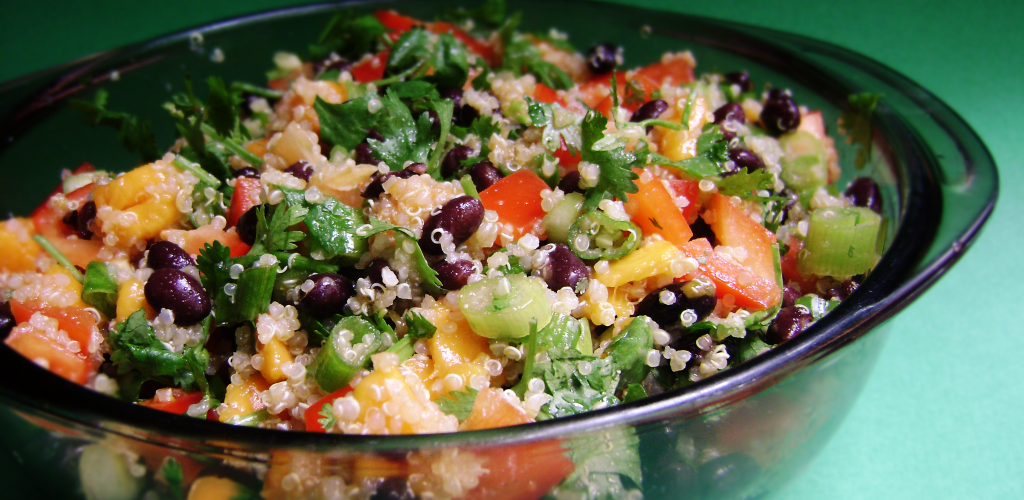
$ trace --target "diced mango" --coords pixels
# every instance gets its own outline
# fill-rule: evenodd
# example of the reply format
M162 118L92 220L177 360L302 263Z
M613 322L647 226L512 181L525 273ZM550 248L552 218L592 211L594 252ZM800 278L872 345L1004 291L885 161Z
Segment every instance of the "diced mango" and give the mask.
M30 237L35 233L32 223L28 219L20 218L12 218L0 225L0 269L11 272L19 272L32 271L36 269L35 261L42 248Z
M696 266L686 266L685 256L674 244L666 240L662 240L648 244L609 264L608 272L596 274L598 281L609 287L616 287L632 282L658 275L672 272L672 266L675 261L681 271L680 275L695 270Z
M429 392L411 372L407 378L397 366L379 367L362 379L354 388L352 394L361 407L356 422L363 424L365 433L374 434L404 434L446 432L457 430L457 419L442 412L436 403L431 401ZM374 365L377 366L377 356L394 354L382 353L374 356Z
M461 430L474 430L495 428L523 424L533 421L524 410L505 397L501 389L485 388L478 393L469 417L462 423Z
M239 495L242 491L239 484L229 479L213 476L207 476L196 479L192 484L188 492L187 500L229 500Z
M671 160L678 161L694 157L696 153L696 143L701 134L701 130L705 122L705 115L708 111L706 101L700 96L694 98L692 103L688 130L682 130L660 129L662 133L660 148L662 154ZM685 100L680 100L678 112L682 113L682 106L685 106Z
M58 321L36 312L31 320L20 324L13 329L5 341L7 345L27 358L41 365L53 373L79 384L85 384L91 370L91 363L80 351L82 346L70 340L66 332L60 330Z
M452 318L449 309L441 303L436 302L434 306L424 311L424 317L436 326L438 331L426 342L433 362L433 372L426 383L432 394L432 400L446 395L452 390L460 390L468 385L473 377L485 377L490 381L490 377L483 365L490 357L489 343L487 339L474 333L467 322L461 317L457 320ZM453 381L462 381L455 385ZM456 374L457 378L448 376Z
M218 417L221 422L225 422L234 417L242 417L264 408L260 393L269 389L269 384L258 374L252 374L238 384L232 383L227 386L223 406L218 408Z
M181 216L176 206L177 184L170 176L174 173L169 171L172 167L150 164L135 169L119 176L108 184L95 187L94 198L99 213L98 219L102 233L115 235L120 246L130 246L154 238L163 230L177 225Z
M64 275L69 278L68 283L64 288L73 292L79 298L69 307L76 307L84 308L91 307L81 300L81 295L84 288L83 284L80 282L72 275L68 269L58 264L52 264L44 274L49 275Z
M286 380L288 376L283 373L282 368L284 364L292 362L294 358L288 349L287 345L276 337L272 337L268 343L264 344L260 343L259 348L263 361L259 370L265 380L271 384Z
M629 299L629 290L633 287L627 286L623 286L615 288L609 289L606 303L610 305L616 316L610 318L605 315L604 311L606 307L602 305L604 302L596 302L590 299L589 292L584 294L582 298L586 301L582 310L583 316L589 319L593 324L608 326L612 325L616 317L627 317L632 315L634 311L633 303Z
M156 313L146 300L144 292L144 284L140 281L135 279L131 279L121 283L118 290L116 309L116 321L120 322L125 321L132 313L144 308L147 319L151 319L155 317Z

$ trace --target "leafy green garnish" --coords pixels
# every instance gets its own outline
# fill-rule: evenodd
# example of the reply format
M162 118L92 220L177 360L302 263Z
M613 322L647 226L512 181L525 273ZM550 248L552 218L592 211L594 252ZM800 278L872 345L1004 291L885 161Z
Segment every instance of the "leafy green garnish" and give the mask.
M614 368L620 372L618 389L625 388L627 385L641 383L651 370L646 361L647 356L653 347L653 337L647 316L636 316L625 329L615 337L605 351L608 355L606 359L610 359Z
M633 427L623 426L597 434L582 436L568 440L565 444L566 454L576 465L574 470L552 493L555 498L582 498L600 500L624 497L627 489L623 481L627 477L636 487L641 485L642 476L639 449L639 439Z
M356 235L356 230L366 223L361 210L346 205L332 197L326 197L322 203L311 203L306 201L304 191L281 186L277 186L284 194L290 210L299 206L306 212L302 220L309 229L309 241L311 245L311 252L321 254L326 260L340 255L356 260L367 250L365 239Z
M647 164L648 151L644 142L639 143L632 152L625 151L624 141L617 141L606 146L602 143L607 142L604 132L609 119L594 111L588 111L581 125L582 143L581 154L582 160L596 164L601 168L596 186L587 189L587 208L593 208L600 201L610 195L625 201L628 194L639 192L634 180L640 177L632 171L632 167L642 167Z
M538 361L533 364L533 377L540 378L545 382L547 392L554 397L542 409L546 417L559 417L577 414L599 408L617 405L619 401L614 394L618 386L619 374L610 360L581 354L575 349L551 349L547 351L550 360ZM585 376L579 368L582 363L589 363L590 370Z
M324 430L331 430L337 423L337 419L333 412L333 408L331 404L325 404L321 409L319 413L320 417L318 422Z
M505 0L488 0L475 9L467 10L462 7L448 10L445 15L448 20L458 23L464 23L471 20L475 26L486 29L495 29L501 26L505 20L507 7Z
M83 302L94 307L109 318L115 317L118 289L117 283L110 274L106 264L98 261L93 261L88 264L84 278L82 297Z
M753 193L760 190L769 190L773 189L774 183L774 178L772 174L761 168L750 173L745 167L737 173L725 178L718 182L718 189L720 193L729 196L738 196L744 199L758 199L763 198Z
M296 243L304 238L305 234L300 231L289 231L288 228L304 222L309 211L302 203L295 203L289 199L287 205L277 205L273 210L269 220L266 213L267 209L266 205L257 208L257 234L255 242L249 251L248 255L258 256L266 253L291 251L297 248Z
M415 351L413 347L413 338L410 336L406 336L396 342L385 351L396 354L399 356L399 362L401 363L414 355Z
M182 484L184 479L182 466L175 458L168 458L165 462L161 470L164 478L174 499L178 499L182 498Z
M187 390L198 388L205 392L208 388L205 372L209 359L209 354L203 346L209 331L210 317L203 320L204 336L195 347L185 346L181 354L168 350L164 343L157 339L153 328L146 319L144 311L140 310L130 315L124 322L117 323L115 329L110 332L108 339L111 350L111 360L118 369L118 374L123 375L133 371L138 372L143 378L165 383L171 383ZM131 400L137 397L137 394L128 395Z
M234 259L230 257L230 249L218 241L205 245L196 260L196 266L200 272L203 286L211 295L213 306L213 315L218 326L226 326L245 321L254 321L258 315L266 311L269 306L279 268L277 264L266 266L249 267L258 260L254 255L248 255ZM232 278L230 268L236 264L242 266L244 270L236 278ZM224 289L229 285L234 287L234 293L230 294Z
M450 391L447 396L439 398L438 401L440 408L444 413L455 416L460 421L464 421L469 417L479 391L475 389L467 387L464 391Z
M413 311L410 311L405 314L404 318L408 327L407 336L416 339L427 339L432 338L436 331L436 326L434 325L421 314Z
M674 161L653 152L650 156L650 163L682 170L688 177L696 179L704 179L719 175L723 172L722 164L729 160L728 153L728 142L723 140L724 136L717 125L710 125L705 127L696 144L696 153L694 157L679 161Z
M95 125L101 125L117 129L120 138L125 148L132 152L137 152L143 162L153 162L161 156L150 123L128 113L113 111L106 109L108 93L105 89L98 89L93 102L74 99L69 100L69 106L81 112L85 121Z
M502 62L502 68L512 71L517 77L526 72L534 75L540 83L557 90L564 90L572 87L574 83L569 75L552 63L543 60L539 50L528 37L520 36L513 40L506 47Z
M368 237L382 232L391 231L399 233L413 243L414 247L414 252L413 256L416 261L418 270L425 283L432 287L439 290L442 286L437 273L428 263L419 245L414 233L409 229L403 226L398 226L387 223L371 217L368 224L363 226L358 230L357 235L364 237ZM400 244L398 235L396 235L396 245Z
M385 70L385 75L407 75L414 78L423 78L443 89L460 88L467 80L469 67L467 50L463 44L448 33L438 35L421 28L414 28L402 34L392 47ZM431 74L427 75L429 69Z
M317 60L327 58L332 52L351 61L357 60L367 53L375 52L381 37L389 31L376 17L370 14L356 17L350 8L333 16L319 36L316 44L310 45L309 49L310 57Z
M449 99L438 101L432 101L434 110L438 117L440 125L439 141L429 159L427 172L436 179L441 179L440 166L445 150L446 141L450 131L454 107L453 101Z
M851 140L859 146L855 160L856 168L863 168L870 158L872 149L872 132L871 117L882 95L873 93L863 92L848 96L850 109L841 115L840 120L843 127Z

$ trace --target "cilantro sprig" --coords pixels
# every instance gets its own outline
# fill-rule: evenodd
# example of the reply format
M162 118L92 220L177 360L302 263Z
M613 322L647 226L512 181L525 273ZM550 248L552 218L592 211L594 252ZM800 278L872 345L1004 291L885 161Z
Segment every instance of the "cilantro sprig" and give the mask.
M136 372L138 384L124 384L122 388L122 395L131 400L135 400L138 395L138 385L146 379L178 386L187 390L197 388L206 392L209 388L205 371L209 361L209 355L204 346L206 338L209 334L211 318L207 317L203 322L203 337L196 347L185 345L181 354L170 350L158 339L144 312L140 310L130 315L125 321L118 323L108 336L108 340L111 350L111 360L118 369L118 375L126 375L132 372Z
M107 109L108 92L100 88L96 93L93 102L75 99L69 100L69 105L80 112L85 121L94 125L101 125L116 129L124 147L130 151L139 153L142 162L152 162L160 157L155 135L152 130L150 123L128 113L111 110Z
M649 154L645 142L640 142L632 151L626 152L624 140L609 140L604 133L609 119L591 109L584 118L581 125L582 144L581 151L582 160L597 164L600 168L596 185L587 189L587 208L593 208L603 199L613 196L621 200L626 200L628 194L638 192L639 188L634 181L640 177L630 169L646 165Z
M475 389L467 387L465 390L449 392L447 395L438 399L438 404L440 408L444 413L455 416L458 420L463 421L467 419L471 413L479 391Z

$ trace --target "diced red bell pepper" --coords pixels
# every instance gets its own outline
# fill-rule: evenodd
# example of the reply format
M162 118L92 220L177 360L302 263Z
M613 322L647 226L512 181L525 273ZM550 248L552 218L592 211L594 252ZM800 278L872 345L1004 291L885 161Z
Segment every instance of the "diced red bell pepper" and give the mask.
M416 26L424 24L424 23L411 17L400 14L393 10L388 10L382 9L377 11L373 14L385 27L391 30L401 32L407 31Z
M360 83L368 83L383 78L386 65L391 51L387 49L367 60L351 68L350 72L355 80Z
M762 310L776 305L781 299L781 291L775 283L755 274L747 268L727 260L715 252L705 237L689 241L682 249L688 256L706 263L700 265L699 273L704 275L716 284L716 295L721 301L731 295L735 305L751 310Z
M45 237L74 264L84 268L92 261L97 259L97 255L102 246L101 242L75 238L71 239L66 238L73 233L63 221L63 214L58 213L49 202L52 197L62 192L62 188L58 187L46 200L33 211L30 217L37 233ZM82 205L88 201L95 185L91 183L63 196L69 200L75 201ZM94 167L87 163L74 171L75 174L94 171Z
M569 171L576 171L581 160L581 156L578 150L575 155L569 150L563 138L561 141L561 147L552 154L559 160L559 164Z
M201 391L196 391L188 392L178 388L172 388L171 393L171 398L167 401L162 401L155 397L140 402L139 404L146 407L179 415L184 415L190 406L200 402L203 398L205 394Z
M243 242L233 229L228 231L215 229L212 225L207 225L196 229L185 232L185 243L182 248L191 255L198 255L206 243L220 242L229 248L231 257L238 257L246 254L251 247Z
M237 225L239 218L252 208L260 204L260 195L262 188L261 180L257 178L240 177L235 180L235 184L230 207L227 216L227 227L233 227Z
M647 182L635 181L639 192L628 194L628 200L624 205L626 211L630 216L633 222L640 226L644 234L659 234L666 240L681 248L691 239L692 232L681 211L676 208L672 195L662 183L660 178L656 177ZM643 169L638 168L633 171L639 175L643 175Z
M540 192L550 187L535 173L529 170L522 169L506 177L479 193L480 199L485 209L497 212L499 218L499 222L512 224L514 233L512 237L516 239L535 230L539 226L541 221L546 214L541 205L542 200Z
M729 197L716 193L708 200L703 217L714 233L718 242L722 245L741 248L746 252L746 258L743 262L744 266L748 267L757 275L773 282L775 279L773 251L772 246L776 240L775 234L750 218L740 206L733 205Z
M325 433L326 431L320 421L322 417L321 413L324 407L333 404L334 400L345 396L352 391L352 387L347 385L331 393L308 407L304 414L304 418L307 432L314 432Z
M534 99L540 102L551 104L556 102L564 106L566 104L563 99L561 99L557 93L557 91L541 83L536 83L534 94Z
M670 186L676 197L685 197L690 203L682 209L683 215L687 221L687 223L692 225L697 219L701 207L699 181L674 179L669 181Z
M788 252L781 259L781 270L786 283L795 283L799 285L802 293L818 293L817 287L818 277L813 275L805 274L800 271L797 263L799 253L803 246L803 242L795 238L790 238L790 243Z
M678 85L690 83L694 80L694 68L687 60L680 58L675 58L667 62L657 62L637 70L637 75L651 80L657 88L662 84L665 83L672 85Z
M71 339L78 342L82 351L85 351L91 341L97 322L95 315L91 312L83 308L75 307L58 308L34 302L24 303L13 299L9 301L12 314L18 324L28 322L32 315L38 312L44 315L57 320L60 329L66 332Z

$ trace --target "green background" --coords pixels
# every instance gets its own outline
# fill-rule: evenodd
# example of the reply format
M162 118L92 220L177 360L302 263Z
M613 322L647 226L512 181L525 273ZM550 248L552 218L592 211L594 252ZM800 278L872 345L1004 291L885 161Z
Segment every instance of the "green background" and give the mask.
M1001 196L994 215L968 255L936 285L892 322L892 335L862 397L835 438L782 497L793 499L825 499L894 498L905 499L1024 498L1024 433L1020 421L1024 413L1024 344L1020 341L1019 300L1022 293L1022 201L1018 194L1024 187L1019 161L1024 155L1024 100L1021 96L1024 71L1024 2L880 1L837 2L814 0L779 2L720 0L708 2L645 0L634 4L766 26L825 40L875 58L912 78L953 107L980 134L1000 166ZM284 0L213 2L206 0L148 1L72 0L7 3L0 9L0 82L97 52L219 19L304 2Z

